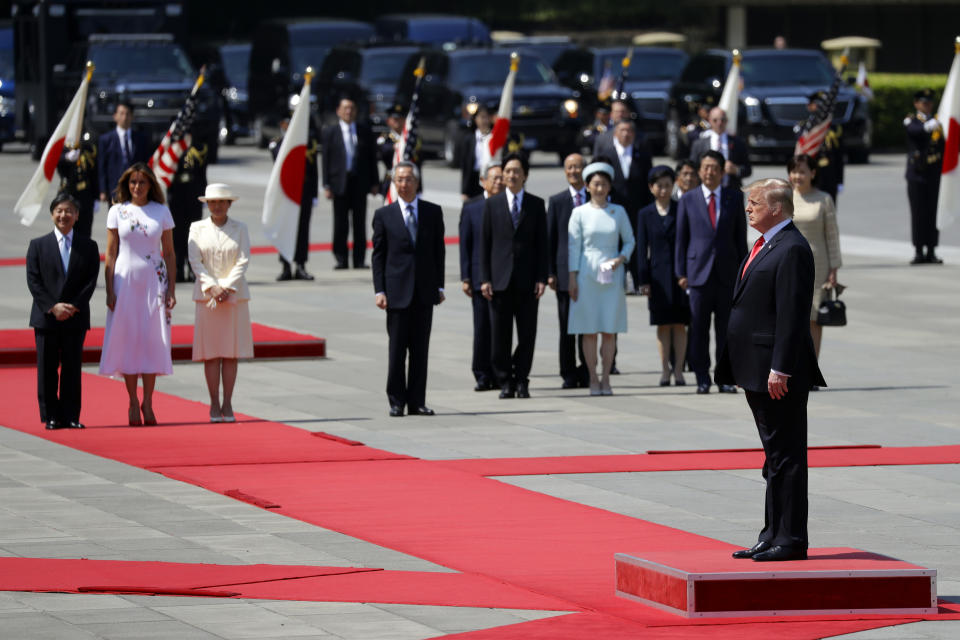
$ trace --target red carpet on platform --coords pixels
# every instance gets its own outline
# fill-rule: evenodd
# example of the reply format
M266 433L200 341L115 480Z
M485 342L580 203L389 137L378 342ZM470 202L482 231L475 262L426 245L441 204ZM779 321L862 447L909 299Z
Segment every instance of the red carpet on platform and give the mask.
M305 358L326 356L326 343L325 339L305 334L254 323L252 327L254 346L254 358ZM0 365L12 365L19 366L36 365L35 339L33 329L9 329L0 331ZM192 357L193 325L175 325L171 328L172 356L174 361L190 361ZM104 327L93 327L86 335L83 358L84 363L99 363L103 343Z

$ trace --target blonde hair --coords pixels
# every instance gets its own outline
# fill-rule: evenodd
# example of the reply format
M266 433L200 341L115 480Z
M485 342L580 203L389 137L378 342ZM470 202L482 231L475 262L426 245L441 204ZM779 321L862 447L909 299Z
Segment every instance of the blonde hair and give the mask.
M755 191L763 192L768 207L780 204L782 213L788 218L792 218L794 213L793 198L793 191L791 186L787 181L776 178L768 178L755 181L743 188L744 193L749 193Z

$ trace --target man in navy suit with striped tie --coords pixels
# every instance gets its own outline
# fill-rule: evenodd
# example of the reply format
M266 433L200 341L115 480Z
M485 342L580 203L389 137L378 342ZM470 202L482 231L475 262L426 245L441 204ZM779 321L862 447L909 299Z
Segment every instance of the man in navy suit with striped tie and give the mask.
M726 161L718 151L706 151L700 159L699 173L702 186L691 190L682 196L678 204L675 256L675 269L680 287L688 291L691 311L691 323L689 339L688 361L697 378L697 394L709 393L711 382L709 372L710 365L709 342L710 321L713 316L718 355L722 350L725 338L738 266L746 255L746 223L742 193L737 189L721 186ZM734 385L720 384L720 392L736 393Z
M141 132L132 130L133 116L133 105L124 101L117 104L113 117L116 128L100 136L98 143L98 172L100 184L100 200L109 204L120 177L126 169L136 162L148 162L154 151L147 136Z

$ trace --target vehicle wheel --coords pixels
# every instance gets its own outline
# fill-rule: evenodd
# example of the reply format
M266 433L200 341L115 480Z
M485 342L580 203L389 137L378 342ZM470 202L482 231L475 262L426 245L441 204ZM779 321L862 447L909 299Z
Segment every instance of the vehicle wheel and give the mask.
M869 156L870 154L868 149L857 149L848 151L848 159L851 164L865 164L869 163Z
M457 145L459 130L456 122L451 121L445 128L442 157L447 166L453 168L457 167L459 159L457 156Z
M665 127L665 132L664 153L674 160L680 160L681 146L679 140L680 132L681 128L678 115L676 110L671 109Z
M269 145L269 141L264 133L263 122L262 118L258 116L254 120L251 129L251 133L259 149L266 149Z

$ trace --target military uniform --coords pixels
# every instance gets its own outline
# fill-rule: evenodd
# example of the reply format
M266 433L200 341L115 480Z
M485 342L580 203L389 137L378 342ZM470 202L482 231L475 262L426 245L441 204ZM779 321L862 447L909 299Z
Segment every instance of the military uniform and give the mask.
M97 146L91 141L84 141L78 149L64 151L57 165L57 170L61 177L58 191L68 193L74 196L80 204L79 217L74 227L74 231L84 237L91 237L94 212L99 196L99 187L97 169Z
M167 190L168 205L175 223L173 238L177 267L176 282L193 281L193 275L189 267L187 256L190 223L202 219L203 213L203 204L197 199L205 194L207 183L207 172L209 145L195 140L181 157L176 171Z
M844 153L841 140L842 128L837 125L831 125L815 158L816 168L816 173L813 185L819 189L829 194L836 204L839 188L844 182Z
M941 262L935 254L939 234L936 225L936 211L944 148L944 136L941 126L932 127L927 123L934 118L918 111L907 115L904 121L907 137L907 163L905 175L911 212L911 235L916 254L912 264ZM932 99L933 91L925 90L930 93L924 95L923 99ZM918 97L925 92L919 92Z
M288 280L293 279L314 280L313 276L305 271L305 265L308 259L310 223L314 203L318 196L319 174L318 151L320 147L319 140L312 125L309 130L305 153L305 170L298 223L296 245L294 256L295 271L291 271L291 265L282 256L278 257L282 265L282 271L277 280ZM270 150L275 160L282 142L282 136L270 142Z
M385 173L381 182L380 193L386 195L389 191L391 183L391 171L393 167L393 159L396 146L400 141L401 135L391 129L389 129L379 136L376 142L378 159L385 167ZM420 152L421 148L421 143L419 137L415 135L415 142L413 151L411 155L411 160L418 168L421 174L421 178L418 188L418 192L422 192L423 181L422 166L422 161Z

